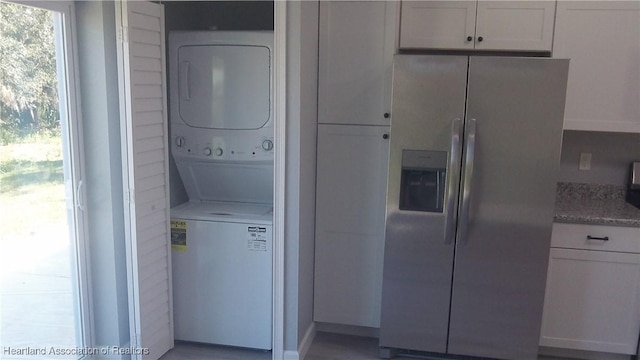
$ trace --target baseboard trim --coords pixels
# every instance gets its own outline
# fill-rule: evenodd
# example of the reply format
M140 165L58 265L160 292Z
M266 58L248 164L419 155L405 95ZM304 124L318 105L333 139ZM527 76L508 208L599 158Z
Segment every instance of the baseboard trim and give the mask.
M539 355L560 358L568 358L584 360L627 360L631 359L635 355L628 355L608 353L589 351L566 349L547 347L540 346L539 349Z
M304 360L315 338L316 334L316 326L313 321L308 328L299 346L299 350L298 351L300 356L299 360Z
M352 325L336 324L332 323L316 322L316 331L320 332L324 332L345 335L349 335L367 337L379 338L379 328L365 327Z
M300 360L299 354L297 350L285 350L284 353L283 360Z
M312 322L306 331L304 336L298 346L298 350L286 350L284 353L283 360L304 360L311 346L316 335L316 328L315 323Z

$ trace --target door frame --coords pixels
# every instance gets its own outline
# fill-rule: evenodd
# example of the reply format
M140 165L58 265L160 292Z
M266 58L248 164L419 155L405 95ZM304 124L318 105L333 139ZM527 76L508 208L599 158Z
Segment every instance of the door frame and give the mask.
M286 174L285 162L286 146L286 76L287 8L287 1L281 1L275 0L274 5L274 83L275 90L274 103L274 149L275 153L274 166L274 188L273 265L273 340L272 359L279 360L284 358L284 308L285 272L284 268L285 260L284 244L285 238L285 196L286 184L285 180Z
M81 101L79 79L77 39L76 30L76 18L74 1L66 0L55 1L39 0L3 0L10 3L56 12L61 15L59 32L55 34L56 49L59 45L63 53L56 55L56 60L62 60L62 64L56 63L59 93L61 88L65 90L64 103L60 101L60 112L64 111L67 117L66 124L62 124L63 138L68 136L68 141L72 182L72 190L65 184L65 192L70 190L74 206L73 213L75 227L72 234L75 238L75 257L72 270L76 276L74 280L78 297L73 301L78 301L77 307L80 317L79 322L81 334L82 346L86 347L94 345L94 322L91 280L90 253L88 241L88 227L86 213L86 199L84 145L83 137Z
M284 337L285 331L284 326L285 306L284 302L285 278L285 253L284 249L285 229L285 192L286 186L285 182L286 170L285 166L286 116L286 79L287 1L281 0L274 0L274 54L273 58L274 70L273 78L274 83L274 182L273 256L272 261L273 276L272 285L273 294L272 323L272 359L279 360L284 359Z

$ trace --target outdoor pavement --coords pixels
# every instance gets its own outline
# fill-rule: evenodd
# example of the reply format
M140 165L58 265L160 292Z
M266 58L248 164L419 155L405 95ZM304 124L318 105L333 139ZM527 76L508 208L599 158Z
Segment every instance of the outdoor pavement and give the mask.
M74 300L68 237L63 225L62 228L52 228L16 242L12 242L4 237L0 237L0 359L7 360L44 359L56 358L51 356L9 355L6 349L43 348L76 348Z

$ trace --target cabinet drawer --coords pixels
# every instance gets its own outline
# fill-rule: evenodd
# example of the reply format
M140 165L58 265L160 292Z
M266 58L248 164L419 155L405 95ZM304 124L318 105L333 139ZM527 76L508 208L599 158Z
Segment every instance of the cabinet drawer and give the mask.
M554 223L551 244L552 247L621 252L640 253L640 228L593 225L573 224ZM609 238L606 241L592 238Z

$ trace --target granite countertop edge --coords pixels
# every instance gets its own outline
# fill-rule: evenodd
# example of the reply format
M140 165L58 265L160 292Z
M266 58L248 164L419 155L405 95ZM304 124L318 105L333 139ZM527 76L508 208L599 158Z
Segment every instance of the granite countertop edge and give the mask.
M594 225L622 226L631 227L640 227L640 210L625 201L625 187L616 185L570 183L558 182L554 222L561 223L572 223Z
M586 215L579 215L559 214L554 215L554 223L570 223L574 224L597 225L615 226L634 227L640 227L640 220L634 219L603 218Z

